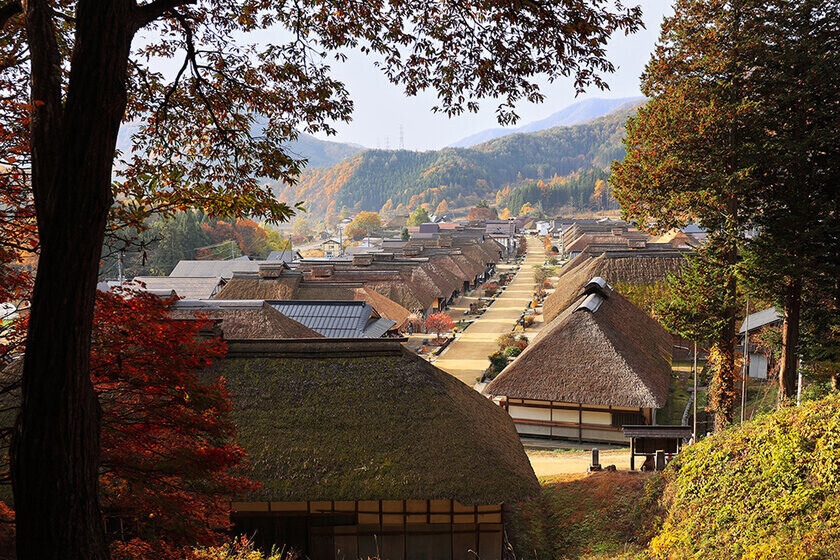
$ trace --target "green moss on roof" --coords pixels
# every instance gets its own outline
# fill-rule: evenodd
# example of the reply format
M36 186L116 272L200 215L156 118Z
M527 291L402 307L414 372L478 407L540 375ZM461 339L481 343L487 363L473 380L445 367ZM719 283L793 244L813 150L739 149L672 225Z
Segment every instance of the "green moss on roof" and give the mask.
M207 374L224 376L234 397L238 439L248 452L251 476L264 485L251 499L276 501L380 499L455 499L466 504L514 502L538 493L538 484L511 421L506 412L450 376L416 357L405 354L396 356L347 358L235 357L218 362Z

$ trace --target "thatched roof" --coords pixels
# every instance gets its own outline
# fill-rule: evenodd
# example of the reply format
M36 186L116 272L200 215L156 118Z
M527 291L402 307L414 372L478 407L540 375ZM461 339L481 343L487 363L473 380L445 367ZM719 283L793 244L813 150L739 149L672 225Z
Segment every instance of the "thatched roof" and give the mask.
M249 455L249 475L264 486L247 499L279 501L390 499L455 499L464 504L491 504L517 501L538 494L539 486L509 416L500 408L449 375L402 348L401 339L355 340L321 340L302 342L231 344L226 358L214 364L205 375L224 377L233 398L237 438Z
M622 286L637 286L652 285L664 280L668 272L677 273L685 262L685 256L669 253L662 256L648 253L635 256L605 254L595 257L580 254L561 268L556 290L545 299L543 306L545 321L550 321L559 315L577 296L579 291L592 277L597 276L604 278L611 284L621 290Z
M421 312L430 308L436 299L434 293L428 290L423 286L411 281L409 273L403 281L398 282L394 281L370 282L366 282L364 286L367 290L373 290L393 301L412 312Z
M292 299L302 276L298 274L290 274L272 278L264 278L253 276L233 276L214 297L214 299L237 299L260 300L273 300Z
M394 330L400 330L406 323L410 314L409 310L372 289L360 288L354 289L354 299L365 302L372 307L380 316L391 320L395 322Z
M171 317L178 319L193 319L199 316L212 320L219 320L224 339L233 340L323 338L323 335L284 315L263 301L236 300L235 302L221 302L214 300L206 305L194 305L198 302L179 301L170 313ZM233 303L236 305L224 305L224 303Z
M613 289L607 287L592 294L581 293L571 306L545 327L538 338L485 389L485 393L496 396L609 406L657 408L664 406L670 386L672 339L660 324Z

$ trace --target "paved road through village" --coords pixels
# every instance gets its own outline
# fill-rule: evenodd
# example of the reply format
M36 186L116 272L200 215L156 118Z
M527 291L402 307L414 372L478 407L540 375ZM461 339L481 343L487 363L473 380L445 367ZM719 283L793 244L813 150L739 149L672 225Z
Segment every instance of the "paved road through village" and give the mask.
M434 364L470 386L475 384L476 380L489 365L488 355L497 349L496 341L500 334L512 331L522 312L532 299L534 289L535 277L534 265L541 265L544 261L544 247L540 239L535 237L528 237L526 257L517 275L507 288L469 328L455 341L448 348Z

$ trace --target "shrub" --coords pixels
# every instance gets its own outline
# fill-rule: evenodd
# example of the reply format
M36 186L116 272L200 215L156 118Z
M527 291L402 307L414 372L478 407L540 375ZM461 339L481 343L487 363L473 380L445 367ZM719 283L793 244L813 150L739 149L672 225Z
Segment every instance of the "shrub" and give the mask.
M514 346L510 346L506 348L505 348L503 352L506 356L511 357L515 357L519 355L523 351L521 348Z
M528 315L523 318L523 326L526 328L530 327L534 324L535 320L535 317L531 315ZM527 346L527 341L526 344Z
M507 333L502 335L497 338L497 343L500 350L503 350L508 347L516 345L516 336L512 333Z
M497 351L489 355L490 365L489 369L494 373L499 373L505 368L508 363L508 356L501 351Z
M840 399L836 393L827 398L759 417L739 428L714 435L683 450L663 474L665 516L661 530L650 544L649 555L656 559L701 557L711 560L737 558L778 560L790 558L840 558Z

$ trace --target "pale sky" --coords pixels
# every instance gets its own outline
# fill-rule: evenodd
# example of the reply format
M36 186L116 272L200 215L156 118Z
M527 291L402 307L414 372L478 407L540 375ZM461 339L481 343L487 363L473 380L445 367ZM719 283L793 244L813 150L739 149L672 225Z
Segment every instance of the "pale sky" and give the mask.
M318 135L323 139L355 143L371 148L398 148L401 123L404 131L404 148L414 150L437 149L484 129L497 127L494 111L496 105L491 101L483 102L479 114L466 114L450 119L444 115L431 113L431 109L435 104L435 94L427 92L412 98L405 96L400 88L391 84L372 64L372 60L358 53L349 53L346 63L333 63L333 75L345 83L355 104L352 123L336 125L337 136ZM642 6L646 28L631 36L615 36L608 46L608 56L616 67L616 74L606 76L610 91L591 90L575 99L572 80L560 80L541 89L547 98L543 104L522 103L516 108L521 120L517 126L543 118L575 102L589 97L620 98L640 95L639 78L657 40L662 19L673 12L670 0L635 0ZM635 2L625 1L631 6Z

